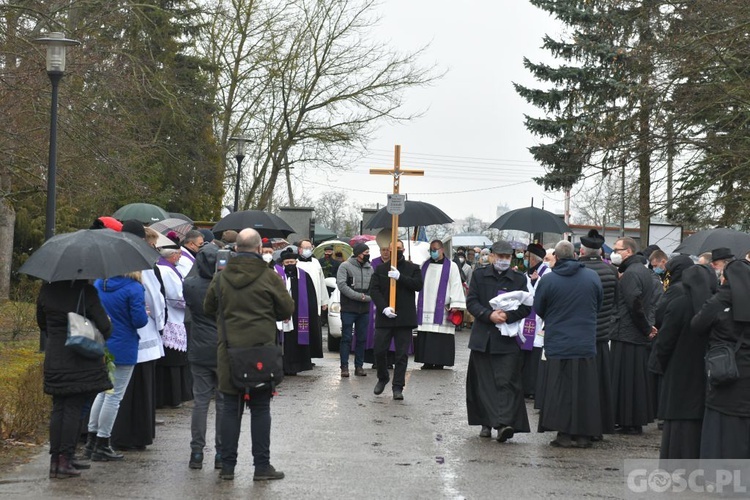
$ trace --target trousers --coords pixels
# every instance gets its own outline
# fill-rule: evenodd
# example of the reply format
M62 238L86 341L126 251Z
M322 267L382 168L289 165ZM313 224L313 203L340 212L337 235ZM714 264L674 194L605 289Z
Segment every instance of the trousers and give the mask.
M253 462L255 467L267 467L270 463L270 441L271 419L270 405L271 395L269 390L256 393L252 393L249 403L251 418L251 434ZM239 438L241 429L242 414L239 406L244 403L239 395L223 394L223 410L221 420L221 456L223 464L234 467L237 463Z

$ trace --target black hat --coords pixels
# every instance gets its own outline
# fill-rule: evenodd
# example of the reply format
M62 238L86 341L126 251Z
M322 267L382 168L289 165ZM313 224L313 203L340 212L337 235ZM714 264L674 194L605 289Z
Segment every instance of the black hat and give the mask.
M590 229L587 235L580 238L581 244L586 247L592 249L601 249L605 241L604 237L600 235L596 229Z
M122 232L130 233L135 235L142 239L146 237L144 225L140 221L136 220L125 220L122 225Z
M204 228L202 228L198 230L203 236L204 237L204 241L208 243L212 242L215 238L214 234L213 233L210 229Z
M263 238L262 241L262 248L273 248L273 246L271 242L268 238Z
M296 251L291 247L286 247L288 248L283 249L279 257L279 261L283 261L289 259L295 259L295 261L299 257Z
M353 256L357 257L358 256L369 249L368 245L364 243L357 243L353 248Z
M729 248L718 248L711 251L711 261L714 262L718 260L722 260L734 258L734 256Z
M647 246L642 252L644 256L648 259L650 259L651 254L658 250L661 251L661 248L657 245L656 244L652 244L652 245Z
M324 251L333 251L334 249L333 245L327 245L324 247Z
M532 243L528 245L526 250L532 254L533 254L543 260L546 255L546 251L541 245L534 243Z

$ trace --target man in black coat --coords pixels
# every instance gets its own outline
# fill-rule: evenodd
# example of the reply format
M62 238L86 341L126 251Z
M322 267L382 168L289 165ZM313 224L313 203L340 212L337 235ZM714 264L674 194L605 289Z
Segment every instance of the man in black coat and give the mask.
M610 332L612 356L612 377L615 423L620 425L619 431L626 434L642 434L642 426L654 421L655 411L648 376L648 348L652 338L656 335L655 320L655 307L658 300L657 289L654 285L654 273L646 267L646 258L637 253L637 244L631 237L619 238L613 247L612 262L616 265L621 276L618 286L615 314Z
M188 359L192 376L194 401L191 422L191 453L189 464L190 469L201 469L206 441L206 437L208 410L212 397L215 397L215 445L214 468L221 468L221 418L223 403L223 394L218 390L217 357L218 338L215 319L205 314L203 308L204 300L216 270L216 264L219 248L215 245L204 245L196 255L195 263L183 284L183 294L186 304L185 326L188 333Z
M525 275L510 268L511 257L515 253L507 241L498 241L491 246L490 265L476 270L471 281L467 298L467 309L475 317L469 341L470 354L466 385L466 399L469 425L482 425L480 437L491 437L491 428L496 428L498 432L497 441L504 442L511 438L515 432L529 432L530 428L523 395L522 380L523 357L518 343L514 337L502 336L496 325L503 323L514 323L528 316L532 306L521 305L515 310L507 311L493 310L489 303L491 299L502 293L514 291L527 291L527 279Z
M602 430L605 435L614 432L614 418L611 379L611 367L609 343L609 333L615 309L616 290L618 281L617 268L603 261L601 255L603 245L605 241L596 229L592 229L586 236L581 237L580 256L578 260L588 268L594 270L600 278L603 291L603 299L601 307L597 314L596 335L597 367L599 386L600 405L602 420Z
M412 331L417 325L415 293L422 290L423 282L420 267L404 259L404 250L403 241L398 241L398 263L394 268L390 261L385 261L376 268L370 283L370 296L375 305L376 311L374 354L377 368L378 380L373 392L377 395L382 393L390 379L388 370L387 354L392 338L395 343L395 367L392 387L394 400L402 400L405 383L405 376L408 360L408 351L412 338ZM391 279L396 279L396 306L395 311L389 305Z

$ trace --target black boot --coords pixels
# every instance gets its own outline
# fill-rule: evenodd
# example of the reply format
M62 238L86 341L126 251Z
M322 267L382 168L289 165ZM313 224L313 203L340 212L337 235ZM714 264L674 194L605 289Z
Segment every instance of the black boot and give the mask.
M57 472L59 461L59 455L57 454L51 454L50 457L49 478L56 478L57 476Z
M91 464L89 460L82 458L77 457L75 454L71 457L71 463L73 467L79 470L91 469Z
M89 432L87 435L87 439L84 448L83 457L90 460L94 449L96 444L96 440L97 434L94 432Z
M64 454L60 454L56 477L59 479L73 477L80 477L81 472L72 466L71 457Z
M109 461L120 460L125 456L118 453L111 447L109 438L97 437L96 440L96 445L92 454L92 461Z

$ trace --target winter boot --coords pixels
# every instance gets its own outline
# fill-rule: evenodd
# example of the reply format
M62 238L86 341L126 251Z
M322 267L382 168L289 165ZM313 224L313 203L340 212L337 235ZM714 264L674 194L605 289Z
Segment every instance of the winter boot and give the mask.
M57 472L59 461L59 455L55 454L51 454L50 457L49 478L56 478L57 476Z
M97 437L96 440L96 444L92 456L92 461L114 461L123 459L124 455L118 453L111 447L109 438Z
M84 448L83 457L90 460L94 449L96 444L96 440L97 434L94 432L89 432L87 435L87 439Z
M80 471L73 467L72 462L70 457L64 454L60 454L58 464L56 477L59 479L74 477L80 477L81 473Z
M79 470L91 469L91 464L89 460L73 455L71 459L71 463L73 467Z

